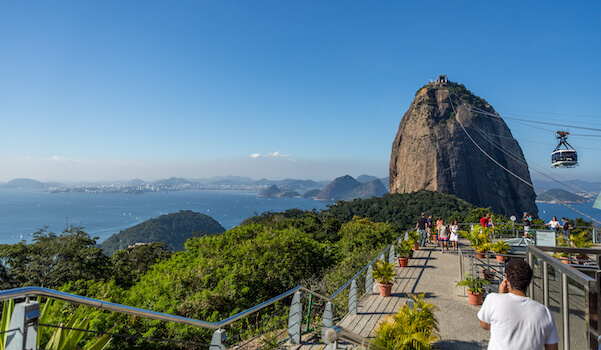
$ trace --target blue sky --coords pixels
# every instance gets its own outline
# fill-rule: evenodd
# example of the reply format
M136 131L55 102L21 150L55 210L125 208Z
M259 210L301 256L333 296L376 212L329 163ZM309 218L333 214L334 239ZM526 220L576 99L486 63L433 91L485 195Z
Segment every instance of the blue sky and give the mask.
M173 176L191 178L232 175L274 179L291 178L325 180L348 174L387 177L392 144L400 122L419 88L442 73L488 101L502 115L516 119L505 119L531 165L569 179L598 180L601 167L601 138L573 136L568 140L579 151L580 166L573 169L550 169L550 153L555 146L556 125L520 124L520 120L564 124L572 134L601 135L600 131L575 129L575 125L601 129L600 87L601 67L601 1L504 1L407 2L395 1L45 1L0 2L0 169L0 182L19 177L58 181L143 179L149 181Z

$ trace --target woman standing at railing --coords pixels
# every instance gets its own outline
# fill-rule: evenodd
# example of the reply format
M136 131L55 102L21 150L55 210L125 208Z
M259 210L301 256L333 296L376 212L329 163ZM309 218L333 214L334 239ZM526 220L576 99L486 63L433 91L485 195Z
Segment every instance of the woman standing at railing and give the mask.
M458 233L459 227L457 221L458 220L453 219L449 228L450 230L450 237L449 239L452 244L453 250L456 251L458 250Z
M449 230L449 229L445 224L444 226L444 221L445 220L439 219L440 223L438 234L439 240L440 240L441 252L444 253L444 248L446 247L447 252L448 250Z

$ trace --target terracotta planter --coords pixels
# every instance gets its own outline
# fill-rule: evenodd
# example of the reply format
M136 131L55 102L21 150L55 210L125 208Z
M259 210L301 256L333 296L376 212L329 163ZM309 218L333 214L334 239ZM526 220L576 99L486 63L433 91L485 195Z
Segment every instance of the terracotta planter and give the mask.
M578 264L583 265L587 263L590 259L588 256L576 256L576 261L577 259Z
M378 284L380 291L380 295L384 297L387 297L391 295L391 293L392 283L387 284L383 284L378 282Z
M407 257L400 257L398 258L399 262L399 266L402 267L406 267L408 266L408 262L409 258Z
M413 251L415 251L419 250L419 243L415 243L413 247L412 248Z
M559 260L565 264L568 264L568 266L571 262L569 258L559 258Z
M438 240L438 236L435 234L432 235L432 240L435 242L439 241Z
M481 305L483 301L483 293L473 293L469 291L467 291L469 302L472 305Z
M506 257L501 255L496 255L496 260L499 262L504 262Z
M484 250L476 250L477 254L477 258L482 259L486 258L485 257L485 255L481 253L486 253L486 251Z
M495 277L495 273L491 271L483 270L482 271L483 278L489 281L493 281Z

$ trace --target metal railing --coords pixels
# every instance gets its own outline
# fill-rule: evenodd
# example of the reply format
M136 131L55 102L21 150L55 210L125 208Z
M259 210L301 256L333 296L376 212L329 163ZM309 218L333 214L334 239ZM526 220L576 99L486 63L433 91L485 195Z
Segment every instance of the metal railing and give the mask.
M298 286L264 302L230 317L218 322L208 322L129 306L95 299L41 287L24 287L0 291L0 301L27 298L23 306L28 307L30 298L41 297L63 301L94 308L135 316L143 317L168 322L172 322L214 330L210 350L224 349L227 338L224 328L229 325L252 314L256 313L271 305L281 301L288 297L293 296L289 314L288 334L290 342L294 344L299 344L301 339L302 315L301 299L302 293L324 300L326 304L322 319L321 339L327 344L326 331L333 326L333 300L349 287L348 313L357 314L357 300L358 296L356 279L365 272L365 293L360 296L373 292L374 283L372 273L372 266L378 259L383 260L388 251L388 261L392 263L395 259L394 244L398 241L407 238L407 232L405 232L376 257L329 297L318 293L303 286ZM25 322L16 329L11 329L12 333L26 334L29 323ZM357 335L351 335L353 340L360 339L363 343L368 341ZM35 332L37 337L37 318ZM30 333L35 330L30 329Z
M600 309L599 300L601 277L598 264L601 253L601 249L583 248L557 247L527 246L527 259L534 272L534 277L529 289L529 296L543 304L550 309L554 317L560 337L560 346L562 350L579 349L597 350L600 344L599 337L601 333L599 319ZM597 255L596 263L590 265L566 264L548 253L564 253L584 256Z

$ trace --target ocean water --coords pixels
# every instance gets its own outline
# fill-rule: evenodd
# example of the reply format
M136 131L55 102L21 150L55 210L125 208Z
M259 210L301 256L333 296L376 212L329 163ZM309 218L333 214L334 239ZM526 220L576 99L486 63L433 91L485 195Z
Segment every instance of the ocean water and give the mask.
M46 226L50 232L60 233L69 225L84 226L89 235L99 237L98 243L120 231L152 218L182 210L190 210L209 215L220 223L224 228L229 229L240 224L246 218L269 211L279 212L294 208L305 210L315 209L320 210L325 209L327 205L333 203L300 198L273 198L257 197L257 192L235 191L185 191L145 193L140 195L122 194L47 193L28 190L0 189L0 243L17 244L21 239L30 240L32 233ZM582 215L560 204L537 203L540 217L547 222L554 216L574 219ZM601 222L601 210L592 207L593 202L570 205Z
M593 221L591 218L601 222L601 210L593 207L594 201L580 204L569 204L569 206L579 211L576 211L562 204L536 203L539 210L539 217L548 223L554 215L560 222L562 217L565 217L569 219L582 218L588 221ZM582 213L586 214L586 216L581 214Z
M92 194L70 193L51 193L28 190L0 189L0 243L14 244L22 239L30 241L32 233L46 226L50 232L60 233L69 225L85 226L84 230L92 236L97 236L100 242L120 231L152 218L182 210L190 210L208 215L218 221L226 230L238 225L246 218L269 211L279 212L294 208L305 210L315 209L320 210L325 209L327 205L333 203L301 198L273 198L257 197L257 192L233 191L192 191L154 192L135 195L131 194Z

